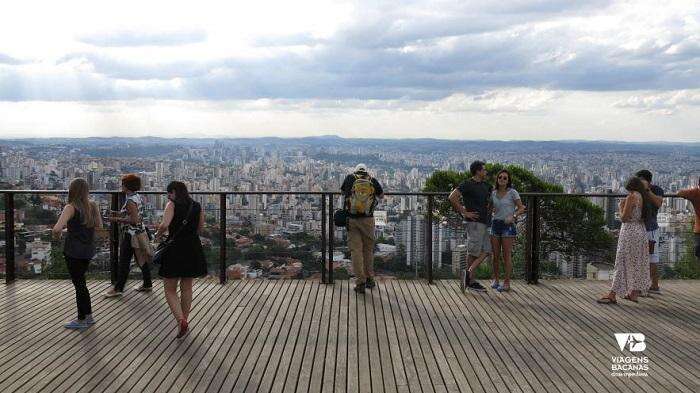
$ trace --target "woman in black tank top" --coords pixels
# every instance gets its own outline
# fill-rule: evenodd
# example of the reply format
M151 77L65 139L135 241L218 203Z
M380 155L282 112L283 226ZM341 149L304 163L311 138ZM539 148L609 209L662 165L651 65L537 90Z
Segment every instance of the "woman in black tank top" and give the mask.
M192 290L193 278L206 276L207 272L207 267L199 235L204 223L204 216L200 204L192 200L184 183L175 181L166 186L169 200L165 208L163 219L156 233L156 239L160 239L167 230L169 244L163 255L159 273L163 279L166 299L173 315L178 324L177 338L183 337L188 331L188 319L192 302ZM177 290L179 284L181 297L178 297Z
M93 201L89 200L88 186L86 180L78 178L72 181L69 187L68 202L52 231L54 238L59 238L64 228L68 229L64 245L64 256L72 282L76 291L76 299L78 315L76 319L66 324L65 328L80 330L84 329L95 323L92 314L90 295L86 284L85 275L91 260L95 254L95 230L102 229L102 221L98 207Z

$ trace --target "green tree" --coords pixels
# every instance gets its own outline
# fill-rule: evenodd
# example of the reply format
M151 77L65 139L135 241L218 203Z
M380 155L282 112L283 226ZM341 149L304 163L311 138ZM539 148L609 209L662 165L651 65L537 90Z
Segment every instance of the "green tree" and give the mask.
M540 216L540 254L544 256L556 252L571 260L583 254L590 260L613 262L615 238L603 228L605 224L604 210L582 197L542 197L537 199ZM501 164L487 164L488 177L487 181L491 184L495 184L495 176L503 167L511 172L513 187L519 192L563 193L563 187L545 182L526 169L513 165L505 166ZM437 171L426 181L425 192L449 192L471 176L469 172ZM461 221L445 196L436 198L437 214L456 225ZM548 268L551 273L555 273L556 269ZM532 203L524 198L523 203ZM516 260L520 256L514 256Z
M694 235L692 230L692 226L690 226L688 231L684 235L684 244L686 245L686 249L682 258L675 265L673 269L676 277L684 279L700 279L700 262L694 254Z
M48 278L65 278L69 277L67 266L63 253L63 249L61 241L53 241L51 247L49 258L49 263L47 264L42 272L43 275Z

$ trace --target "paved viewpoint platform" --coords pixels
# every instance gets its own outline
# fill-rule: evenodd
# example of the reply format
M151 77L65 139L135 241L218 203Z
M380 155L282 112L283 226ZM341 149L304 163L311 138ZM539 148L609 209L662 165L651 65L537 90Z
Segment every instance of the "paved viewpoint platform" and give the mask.
M622 301L618 305L602 306L594 301L608 286L603 282L556 280L530 286L517 281L510 293L461 294L457 281L384 281L364 296L355 294L349 281L326 285L311 281L236 281L223 285L207 281L196 282L190 334L184 340L175 340L175 327L164 299L160 281L152 294L130 291L121 299L103 299L100 295L110 284L99 281L90 282L96 325L83 332L66 331L61 325L74 315L74 292L69 281L36 280L0 286L0 392L332 392L700 392L700 281L665 281L662 295L641 299L638 304ZM611 376L613 367L625 370L641 368L639 376Z

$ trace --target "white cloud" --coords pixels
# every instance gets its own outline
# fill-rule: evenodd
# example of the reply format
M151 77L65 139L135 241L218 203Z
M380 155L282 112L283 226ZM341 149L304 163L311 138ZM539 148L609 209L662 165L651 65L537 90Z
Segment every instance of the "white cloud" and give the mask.
M407 137L418 126L465 131L459 120L478 121L482 131L497 132L500 126L552 137L585 131L586 124L611 129L625 125L600 117L623 115L628 123L672 127L680 139L689 130L696 130L697 92L700 87L700 2L681 0L662 5L655 1L598 0L578 3L563 0L480 2L430 1L321 1L284 2L269 0L250 2L126 1L104 5L82 0L71 6L27 0L6 5L0 15L0 101L36 101L34 108L69 105L71 112L87 115L103 130L113 129L91 105L78 111L72 102L120 102L147 119L122 114L105 116L119 125L138 130L144 124L154 125L146 129L167 131L170 121L149 123L152 113L172 108L174 102L185 102L190 117L227 130L225 118L241 127L258 130L251 118L281 132L301 132L318 128L312 117L331 130L376 129L364 116L411 119L378 124L403 124ZM14 115L0 131L26 128L19 115ZM668 123L648 123L649 115L664 114ZM66 127L45 119L44 129ZM184 119L174 126L189 124L194 130L199 124ZM587 107L570 97L584 96ZM146 113L128 102L151 108ZM38 122L24 119L34 127Z

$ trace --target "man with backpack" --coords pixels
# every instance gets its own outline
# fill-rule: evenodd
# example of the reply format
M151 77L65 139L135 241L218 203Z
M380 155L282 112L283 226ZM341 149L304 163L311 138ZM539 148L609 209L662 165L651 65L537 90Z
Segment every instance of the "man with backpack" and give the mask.
M375 285L373 267L375 234L374 236L375 222L373 213L379 199L383 198L383 190L379 182L368 174L366 165L358 164L355 168L354 172L346 177L341 187L342 193L345 198L344 206L347 211L347 217L348 243L350 250L353 269L356 279L355 292L364 293L366 288L372 289Z

